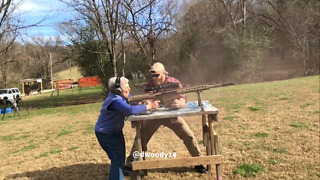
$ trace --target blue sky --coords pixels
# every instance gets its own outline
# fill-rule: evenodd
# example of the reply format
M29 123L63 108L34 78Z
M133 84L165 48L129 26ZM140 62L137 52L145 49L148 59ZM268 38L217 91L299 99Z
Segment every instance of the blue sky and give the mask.
M19 4L19 8L15 11L18 14L20 14L20 18L25 25L35 24L43 19L45 19L40 25L36 27L28 28L26 32L22 32L23 37L27 37L29 38L35 36L40 36L48 38L56 36L60 36L59 32L58 32L56 27L58 23L66 21L72 17L74 12L66 7L66 5L58 0L13 0L13 3L17 3L22 2ZM183 1L189 1L185 0Z
M27 29L26 33L28 37L37 36L44 36L46 37L59 36L59 32L56 30L57 23L68 20L72 13L66 9L66 5L57 0L23 0L16 12L20 14L20 17L24 24L33 24L45 19L39 26ZM15 4L21 0L14 0Z

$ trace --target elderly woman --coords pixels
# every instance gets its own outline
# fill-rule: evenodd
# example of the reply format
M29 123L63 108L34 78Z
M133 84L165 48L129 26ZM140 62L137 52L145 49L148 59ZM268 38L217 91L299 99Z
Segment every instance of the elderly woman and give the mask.
M109 180L116 180L123 179L124 168L125 158L125 143L124 136L122 131L124 124L124 120L126 116L137 114L148 110L154 108L158 107L158 102L148 102L147 105L134 105L132 106L128 104L127 99L130 93L129 80L123 77L114 77L109 79L108 86L110 92L108 96L105 100L102 105L101 111L95 126L95 133L99 143L102 148L107 154L111 162L109 173Z

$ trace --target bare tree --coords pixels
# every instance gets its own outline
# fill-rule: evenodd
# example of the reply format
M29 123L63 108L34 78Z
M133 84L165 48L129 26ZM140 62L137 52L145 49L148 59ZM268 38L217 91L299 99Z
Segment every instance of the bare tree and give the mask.
M118 76L118 72L125 76L126 54L127 47L131 45L132 40L135 42L144 58L146 66L149 66L156 61L156 57L157 41L163 37L172 30L171 27L173 23L171 19L172 11L176 4L173 0L162 1L150 0L137 1L131 0L99 0L95 1L89 0L78 1L74 0L69 1L61 0L74 9L79 14L78 18L64 24L70 27L64 30L65 33L76 32L78 40L82 38L84 31L79 32L79 29L86 29L89 35L92 30L94 33L94 38L90 37L91 44L97 43L97 48L95 53L97 58L96 67L99 67L100 76L105 85L110 75L109 73L111 68L114 76ZM74 39L72 41L75 46L73 47L84 47L84 41L77 41L74 37L76 36L68 36ZM65 31L69 28L69 32Z
M125 7L127 6L123 6L123 2L122 1L122 6L120 6L120 16L119 21L120 27L119 29L120 37L121 51L123 63L121 73L122 71L122 76L125 76L125 70L127 61L126 54L126 49L129 49L126 46L126 45L128 41L126 37L127 32L128 20L129 13L128 8Z
M302 55L303 70L305 75L311 74L315 74L319 73L319 64L318 60L319 56L320 30L319 31L320 23L320 16L319 12L320 6L320 2L316 0L306 1L301 1L297 0L291 1L267 0L261 0L257 2L257 9L255 13L256 17L268 27L274 29L279 32L289 40L296 48ZM318 54L312 56L313 54Z
M2 46L1 50L0 48L0 53L7 51L6 47L7 48L15 42L16 38L20 36L20 31L31 27L37 26L46 19L44 18L37 22L30 24L23 24L23 23L20 18L23 14L16 12L18 8L23 2L25 0L15 0L17 1L9 0L1 0L0 5L0 40L1 42L5 41L7 45L8 46Z
M19 73L20 69L19 64L19 60L18 62L19 57L23 52L23 51L22 47L18 44L16 43L12 43L10 46L6 47L7 50L1 53L1 66L0 70L1 78L1 86L3 87L7 87L10 80L12 80L15 78L19 77L20 74Z
M96 50L92 49L92 53L96 54L97 61L95 65L99 68L100 73L99 73L104 85L107 86L107 81L110 76L110 66L113 76L118 76L119 60L123 60L123 66L125 65L124 44L124 33L123 26L126 21L126 16L124 12L123 14L122 0L85 0L81 1L75 0L67 1L63 0L61 1L67 4L76 11L80 15L76 18L69 22L69 27L73 26L72 31L79 35L77 37L81 38L77 27L87 28L87 30L93 31L94 35L92 38L91 42L96 43ZM124 69L122 69L122 75L124 75ZM78 41L75 38L73 41L74 42Z
M157 47L157 43L160 39L164 37L174 30L174 20L172 16L174 12L177 5L177 1L171 0L162 1L158 0L151 0L135 1L131 0L126 2L126 6L130 12L128 27L130 36L136 44L140 50L141 54L143 55L143 59L146 65L150 66L157 61L156 53Z
M6 45L4 46L0 49L0 53L1 53L8 50L6 49L14 42L15 38L8 38L8 34L11 34L16 30L14 26L10 25L10 23L9 23L13 12L15 8L12 4L12 0L2 0L0 6L0 41L6 41Z
M230 23L231 21L231 26L233 30L237 29L239 23L243 22L244 25L245 21L245 12L244 10L246 9L245 2L247 0L236 0L238 1L230 0L219 0L219 1L223 6L225 10L227 16L229 20Z
M21 20L22 13L17 12L18 7L23 3L23 0L1 0L0 3L0 70L1 68L3 82L7 83L7 75L8 75L7 71L12 70L16 70L19 63L19 55L23 54L23 51L20 45L16 43L17 37L22 39L20 34L22 30L24 30L30 27L36 26L41 23L44 19L39 21L32 24L24 24ZM11 74L9 78L14 78Z
M25 26L21 26L19 25L19 21L17 20L15 15L13 14L17 8L19 4L18 0L15 4L10 0L2 0L0 4L0 59L1 79L4 84L5 88L7 85L7 83L9 75L9 71L16 68L14 68L15 65L16 66L18 54L19 56L22 52L18 45L15 45L15 41L18 35L18 30L25 28L27 27ZM11 67L12 64L13 67Z
M32 39L32 43L27 46L27 53L33 60L32 67L34 67L30 69L35 77L40 78L50 79L51 74L50 73L52 67L51 66L50 57L50 53L52 54L56 53L57 47L58 49L59 44L55 44L57 41L51 38L37 37L33 37Z

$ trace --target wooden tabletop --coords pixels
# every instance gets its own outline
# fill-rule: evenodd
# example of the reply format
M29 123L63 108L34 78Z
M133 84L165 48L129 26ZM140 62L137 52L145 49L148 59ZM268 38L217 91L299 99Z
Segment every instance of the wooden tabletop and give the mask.
M198 115L209 114L218 114L218 109L212 106L209 101L205 100L204 102L203 100L204 111L201 111L200 105L199 107L198 105L198 101L188 102L187 105L180 109L176 109L164 108L162 107L157 109L153 111L149 111L149 114L142 114L129 116L127 120L130 121L153 120L151 119L161 119L177 117L188 116Z

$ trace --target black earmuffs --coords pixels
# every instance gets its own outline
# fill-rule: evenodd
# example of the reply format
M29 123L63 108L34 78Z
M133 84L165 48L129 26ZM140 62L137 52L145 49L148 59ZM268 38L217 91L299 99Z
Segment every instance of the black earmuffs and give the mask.
M114 89L114 93L120 95L121 95L122 91L121 87L120 82L121 77L117 77L115 82Z

